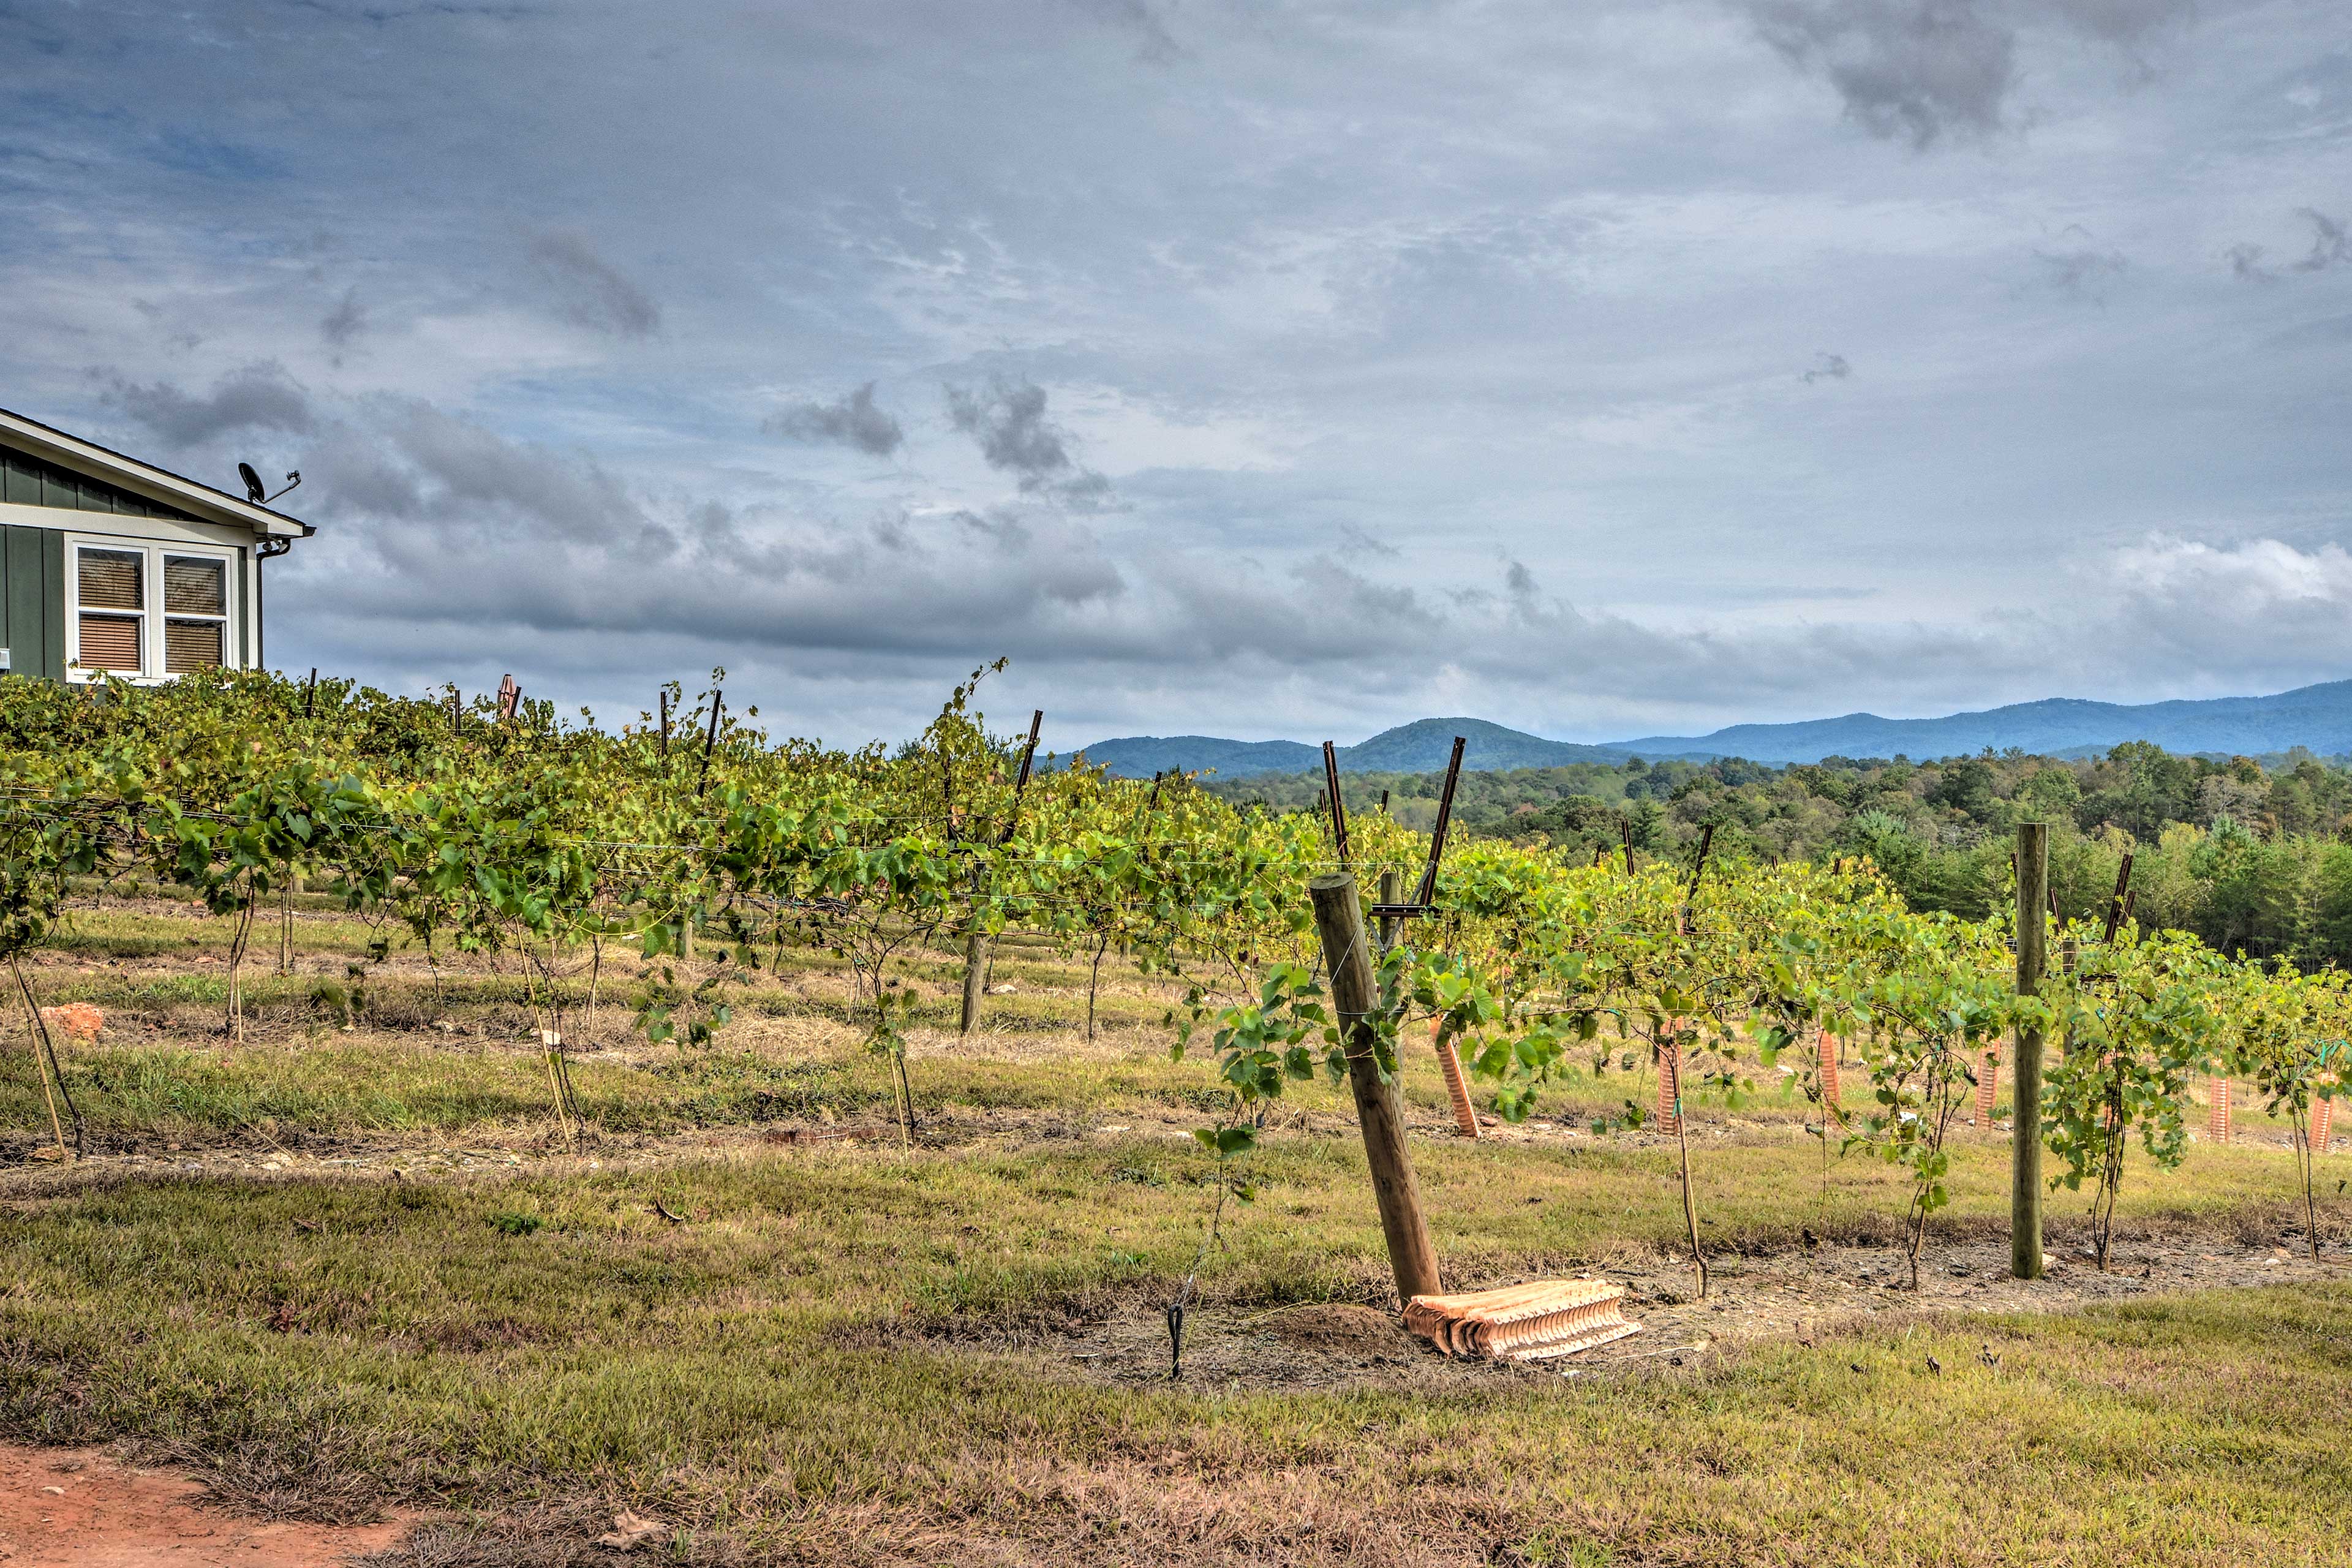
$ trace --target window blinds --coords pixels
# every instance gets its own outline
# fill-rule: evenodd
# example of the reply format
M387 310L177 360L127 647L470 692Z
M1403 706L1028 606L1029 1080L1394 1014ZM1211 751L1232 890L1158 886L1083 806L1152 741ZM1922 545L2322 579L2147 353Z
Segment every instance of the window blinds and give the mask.
M165 671L170 674L181 674L224 664L223 622L168 620L165 626Z
M142 668L140 646L142 620L136 616L85 614L79 619L79 664L86 668L137 674Z
M79 552L79 603L83 607L136 611L143 608L143 554L126 552L85 550Z
M226 614L225 570L222 562L168 556L165 563L164 578L165 611L172 614L218 616Z

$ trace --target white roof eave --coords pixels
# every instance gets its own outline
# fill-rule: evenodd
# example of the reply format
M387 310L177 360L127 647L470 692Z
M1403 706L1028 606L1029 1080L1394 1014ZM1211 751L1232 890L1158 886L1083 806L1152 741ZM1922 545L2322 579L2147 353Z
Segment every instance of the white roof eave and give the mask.
M121 454L5 409L0 409L0 428L12 445L208 521L248 528L258 537L308 538L316 529L299 520Z

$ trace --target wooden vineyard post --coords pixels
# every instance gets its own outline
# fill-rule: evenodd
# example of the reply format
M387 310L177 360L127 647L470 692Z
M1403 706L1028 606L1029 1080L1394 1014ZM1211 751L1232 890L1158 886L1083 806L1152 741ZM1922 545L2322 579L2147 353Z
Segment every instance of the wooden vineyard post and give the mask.
M2115 941L2119 928L2125 919L2130 892L2130 880L2134 859L2134 852L2127 850L2121 855L2116 884L2110 900L2102 938L2102 942L2110 944Z
M1975 1121L1979 1129L1990 1130L1993 1124L2000 1059L1999 1043L1988 1043L1979 1057L1975 1099Z
M1446 840L1466 742L1465 737L1455 736L1453 741L1451 754L1432 837L1430 856L1414 900L1425 911L1434 903L1438 872Z
M1345 807L1340 784L1334 742L1327 740L1322 746L1327 782L1327 796L1337 857L1344 869L1350 858Z
M1353 876L1342 873L1311 879L1308 889L1332 990L1332 996L1371 1178L1402 1307L1417 1296L1440 1294L1442 1280L1406 1142L1401 1095L1394 1079L1382 1082L1375 1053L1377 993L1370 939Z
M2209 1080L2209 1115L2208 1136L2211 1142L2227 1145L2231 1139L2231 1085L2230 1078L2224 1074L2213 1074Z
M2043 1043L2041 1028L2019 1028L2013 1073L2012 1158L2012 1274L2016 1279L2038 1279L2043 1276L2042 1142L2039 1117ZM2021 996L2037 996L2044 975L2046 958L2048 882L2048 824L2021 822L2017 828L2016 992Z
M987 969L988 942L982 906L982 871L976 864L971 874L972 909L966 933L959 1035L971 1034L980 1015Z
M723 707L723 690L714 689L704 751L698 779L698 798L701 795L707 786L708 777Z

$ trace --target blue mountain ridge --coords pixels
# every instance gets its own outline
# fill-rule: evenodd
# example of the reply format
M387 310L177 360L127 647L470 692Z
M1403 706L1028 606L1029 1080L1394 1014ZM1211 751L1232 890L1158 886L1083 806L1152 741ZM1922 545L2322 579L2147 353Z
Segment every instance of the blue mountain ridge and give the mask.
M2147 741L2177 752L2267 753L2302 746L2325 756L2352 752L2352 680L2339 680L2267 696L2170 700L2137 706L2055 698L1930 719L1892 720L1865 712L1790 723L1735 725L1696 736L1654 735L1597 746L1553 741L1476 719L1422 719L1338 750L1341 767L1351 772L1432 772L1445 766L1454 735L1466 737L1465 769L1475 771L1557 766L1578 762L1738 757L1769 763L1815 763L1827 756L1934 758L2016 748L2036 754L2084 754L2131 741ZM1116 738L1084 748L1083 756L1121 776L1149 776L1161 771L1211 771L1223 779L1319 768L1320 746L1288 741L1248 742L1183 736Z

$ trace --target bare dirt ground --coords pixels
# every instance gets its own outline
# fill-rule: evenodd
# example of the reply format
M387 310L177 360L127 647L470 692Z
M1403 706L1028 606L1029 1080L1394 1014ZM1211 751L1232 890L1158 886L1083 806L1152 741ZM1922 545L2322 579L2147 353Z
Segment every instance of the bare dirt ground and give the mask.
M204 1486L175 1472L131 1467L103 1450L0 1446L0 1562L16 1568L315 1568L390 1547L409 1527L404 1519L360 1527L243 1519L206 1502Z
M1183 1380L1204 1387L1301 1388L1358 1384L1433 1390L1468 1380L1631 1375L1777 1338L1810 1343L1880 1321L1962 1312L2053 1313L2163 1292L2322 1281L2352 1276L2352 1258L2315 1263L2293 1240L2154 1233L2116 1243L2106 1271L2075 1248L2053 1254L2042 1281L2011 1279L2006 1241L1931 1247L1914 1291L1903 1256L1889 1248L1822 1247L1777 1255L1713 1259L1708 1295L1698 1300L1688 1261L1665 1258L1589 1273L1627 1286L1625 1311L1643 1331L1574 1357L1527 1366L1452 1361L1404 1330L1391 1312L1359 1303L1315 1303L1250 1313L1205 1309L1188 1314L1184 1329ZM1160 1311L1134 1311L1054 1337L1039 1348L1083 1377L1129 1384L1166 1380L1171 1371L1169 1333ZM1513 1281L1472 1281L1456 1288L1480 1289Z

